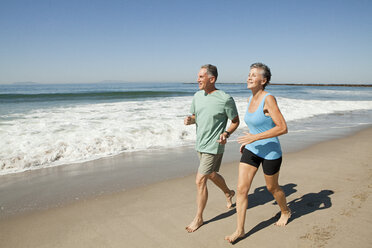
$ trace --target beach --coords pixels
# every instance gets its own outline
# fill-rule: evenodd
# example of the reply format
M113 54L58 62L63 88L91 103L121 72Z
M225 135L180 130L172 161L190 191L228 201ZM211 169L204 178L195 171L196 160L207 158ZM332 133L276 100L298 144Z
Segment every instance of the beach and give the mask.
M212 1L20 1L0 1L0 173L0 248L110 247L149 248L269 247L372 248L371 228L372 224L372 84L371 58L372 22L372 1L296 1ZM281 217L279 207L265 186L265 179L284 211L283 195L277 186L277 174L272 178L265 177L262 168L258 169L248 194L248 202L244 236L230 244L226 239L235 232L237 224L236 196L241 201L241 180L252 180L239 175L241 143L254 141L255 150L245 147L259 157L281 161L279 183L282 187L292 215L287 224L287 210ZM211 176L206 194L204 180L198 173L211 157L199 160L198 152L217 154L223 151L222 163L214 164L224 178ZM214 20L208 25L214 31L206 33L205 20ZM203 207L203 226L200 216Z
M108 194L98 195L57 206L4 216L0 221L0 247L229 247L224 237L235 230L236 220L236 211L226 209L224 197L220 190L209 182L209 199L204 215L205 224L194 233L190 234L184 229L194 216L196 208L194 174L169 179ZM368 247L372 246L372 238L369 233L372 220L372 201L370 196L372 191L372 169L371 165L372 155L372 128L369 127L345 137L319 143L298 151L285 153L279 181L287 196L287 202L293 213L292 217L288 225L282 228L273 225L278 217L279 210L272 197L264 187L263 173L260 169L254 180L248 197L249 201L245 228L247 234L245 238L236 243L235 247ZM222 164L221 172L229 186L235 189L237 182L237 161Z

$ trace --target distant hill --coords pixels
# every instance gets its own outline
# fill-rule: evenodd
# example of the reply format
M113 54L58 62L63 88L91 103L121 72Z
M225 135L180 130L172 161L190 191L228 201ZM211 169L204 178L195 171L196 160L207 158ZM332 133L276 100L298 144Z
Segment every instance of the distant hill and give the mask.
M280 85L297 86L328 86L345 87L372 87L372 84L312 84L294 83L273 83L270 85Z
M105 80L97 82L98 83L130 83L128 81L118 80Z
M16 85L35 85L40 83L34 82L15 82L11 84Z

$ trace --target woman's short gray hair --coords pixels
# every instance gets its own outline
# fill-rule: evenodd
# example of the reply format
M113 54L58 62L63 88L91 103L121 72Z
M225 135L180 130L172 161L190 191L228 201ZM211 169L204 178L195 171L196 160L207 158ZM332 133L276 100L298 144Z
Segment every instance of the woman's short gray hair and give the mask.
M217 67L213 65L209 64L207 64L200 67L206 69L207 74L210 76L211 76L215 77L215 81L217 81L218 74Z
M251 65L250 68L251 69L255 68L262 69L262 73L263 77L267 80L264 86L263 85L264 90L266 86L270 83L271 77L271 73L270 68L266 65L262 63L255 63Z

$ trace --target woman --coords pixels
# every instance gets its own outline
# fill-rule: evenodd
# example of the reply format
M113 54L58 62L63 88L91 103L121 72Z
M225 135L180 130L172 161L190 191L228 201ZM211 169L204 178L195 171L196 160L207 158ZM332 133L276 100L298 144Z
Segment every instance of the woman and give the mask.
M264 90L271 78L271 73L269 68L265 65L261 63L251 64L249 76L247 82L247 88L252 91L252 96L250 97L245 117L244 119L249 128L249 133L244 133L247 135L237 138L241 146L240 150L242 155L239 167L238 183L236 196L237 222L237 230L231 235L224 238L231 243L245 236L244 228L246 211L248 204L248 194L251 184L260 164L262 163L267 189L273 195L281 210L281 217L275 224L279 226L285 226L290 218L291 214L290 210L287 206L285 195L278 183L279 171L282 160L282 156L281 147L277 136L287 133L287 126L285 120L280 111L274 97L269 93Z

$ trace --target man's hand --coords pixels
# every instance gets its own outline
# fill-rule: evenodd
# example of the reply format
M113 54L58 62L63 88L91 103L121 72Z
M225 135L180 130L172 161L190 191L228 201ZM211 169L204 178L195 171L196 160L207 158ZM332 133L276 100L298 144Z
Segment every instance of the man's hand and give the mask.
M184 124L187 125L195 124L195 116L187 116L184 120Z
M223 145L227 143L227 138L228 134L225 132L220 135L220 139L216 141L219 143Z

